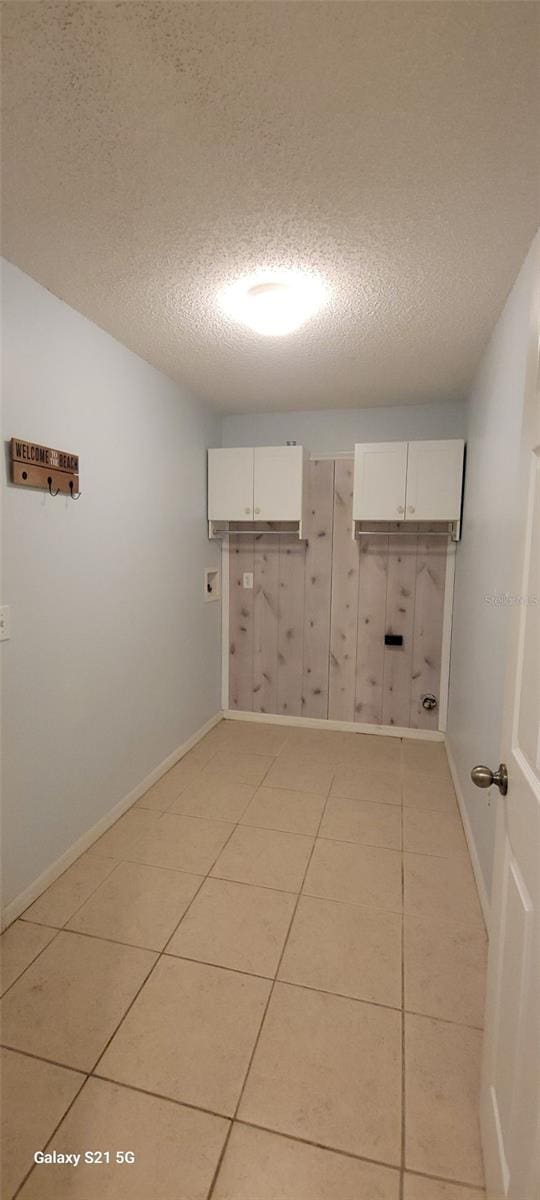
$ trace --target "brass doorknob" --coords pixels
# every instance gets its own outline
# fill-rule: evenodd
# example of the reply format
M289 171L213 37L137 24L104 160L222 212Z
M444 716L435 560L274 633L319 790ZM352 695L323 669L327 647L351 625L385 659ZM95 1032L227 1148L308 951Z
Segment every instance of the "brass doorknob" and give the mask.
M484 765L477 765L471 771L471 778L474 784L480 788L487 788L495 784L503 796L507 794L508 788L508 774L506 764L500 763L498 769L494 772L488 767Z

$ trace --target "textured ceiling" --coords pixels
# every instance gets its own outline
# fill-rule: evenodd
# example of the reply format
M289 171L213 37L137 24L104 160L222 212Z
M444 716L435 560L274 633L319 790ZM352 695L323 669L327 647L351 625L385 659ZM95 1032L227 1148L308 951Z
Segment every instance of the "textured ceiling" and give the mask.
M413 403L462 397L537 225L538 4L525 2L221 2L20 2L4 2L3 230L5 255L52 291L199 396L228 411ZM216 307L216 292L232 279L267 265L308 268L324 276L331 290L330 304L305 327L286 339L262 339L227 320Z

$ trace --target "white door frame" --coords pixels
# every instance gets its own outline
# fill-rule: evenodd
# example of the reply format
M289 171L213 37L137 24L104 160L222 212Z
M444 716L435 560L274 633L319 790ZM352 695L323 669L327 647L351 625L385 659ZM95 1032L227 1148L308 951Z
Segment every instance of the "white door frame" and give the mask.
M540 1194L540 693L538 680L540 660L540 601L530 593L536 590L540 576L540 384L539 338L540 320L540 237L533 263L537 271L530 315L529 342L525 384L518 496L516 500L518 521L512 591L500 760L508 767L508 795L496 794L497 824L490 926L490 938L480 1111L488 1200L539 1200Z

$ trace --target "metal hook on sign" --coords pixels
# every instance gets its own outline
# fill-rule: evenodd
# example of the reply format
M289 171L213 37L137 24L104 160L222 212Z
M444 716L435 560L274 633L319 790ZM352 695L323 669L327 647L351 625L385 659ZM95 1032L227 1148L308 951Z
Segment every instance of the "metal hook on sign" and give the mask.
M48 482L50 495L54 497L58 495L60 490L59 488L55 491L52 490L52 484L53 480L51 475L48 478Z
M77 500L81 498L82 493L79 491L75 496L73 488L74 490L73 480L69 480L69 486L71 497L73 500Z

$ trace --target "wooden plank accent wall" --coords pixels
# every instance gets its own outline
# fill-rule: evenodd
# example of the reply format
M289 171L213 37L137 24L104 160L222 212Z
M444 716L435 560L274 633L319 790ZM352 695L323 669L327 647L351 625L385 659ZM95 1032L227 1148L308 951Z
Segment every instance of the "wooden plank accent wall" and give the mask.
M359 560L359 547L352 537L353 459L337 459L335 465L334 500L334 524L332 570L331 628L330 639L329 684L329 715L335 720L354 721L355 705Z
M229 677L230 707L235 709L430 729L438 728L438 709L426 711L420 700L427 691L439 695L447 543L412 525L409 537L392 536L401 526L390 527L389 533L351 540L353 459L308 461L308 515L303 543L291 533L230 537L230 634ZM384 632L403 634L404 647L385 647ZM243 572L254 572L254 590L243 588Z
M229 559L230 570L229 623L230 632L229 675L229 707L250 712L253 708L253 655L254 651L253 634L253 590L243 589L243 573L254 571L254 552L253 537L245 536L241 538L230 538Z
M421 706L421 696L431 692L438 696L440 674L445 582L447 557L446 548L439 539L420 534L417 540L416 572L410 719L409 723L412 728L438 729L438 709L427 711Z
M277 697L278 610L279 561L276 549L279 542L273 535L261 533L254 536L253 579L253 711L266 712L277 712Z
M384 652L382 724L409 726L409 720L412 666L412 634L414 623L415 584L416 570L416 538L399 535L388 538L388 562L385 631L390 634L402 634L404 639L403 646L384 646Z
M277 661L278 675L277 708L273 710L286 715L299 715L302 709L303 640L304 626L304 592L306 548L293 534L285 534L279 540L279 575L278 602L279 624Z
M302 701L301 716L314 718L326 718L328 714L328 690L333 528L334 482L334 460L316 460L309 463L307 518L305 531L307 538L305 561L303 660Z
M384 640L388 566L388 536L375 536L359 539L359 591L356 660L356 674L355 721L382 724L383 692L383 682L385 651Z

